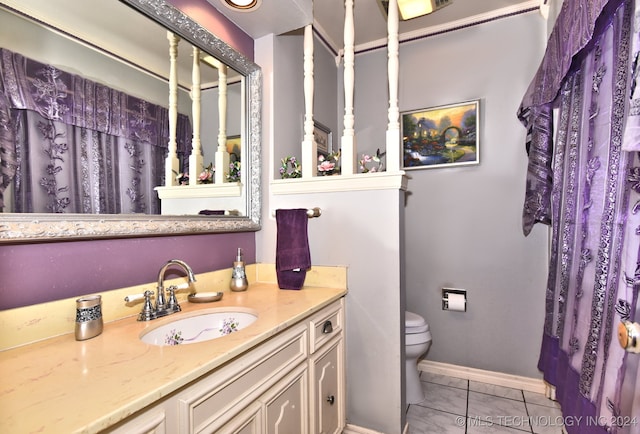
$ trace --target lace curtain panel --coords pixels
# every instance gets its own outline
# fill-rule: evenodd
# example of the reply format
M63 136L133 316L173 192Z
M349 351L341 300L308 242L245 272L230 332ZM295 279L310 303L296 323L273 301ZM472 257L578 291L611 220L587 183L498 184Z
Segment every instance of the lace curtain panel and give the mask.
M6 189L12 182L12 208L7 212L102 213L160 213L159 201L153 187L164 184L164 160L167 154L169 129L168 109L49 65L41 63L5 49L0 50L0 207L4 206L3 196ZM192 134L190 121L186 115L178 115L178 154L184 162L190 152Z
M617 341L617 326L621 320L640 321L638 304L640 229L640 161L638 152L625 152L625 125L629 116L628 91L633 84L629 74L634 63L630 48L632 37L637 37L637 30L633 30L634 4L631 0L603 2L582 0L565 0L541 66L529 89L518 114L528 130L527 147L529 161L522 229L527 235L535 223L541 222L552 226L551 248L542 345L538 366L547 382L556 386L556 396L565 418L567 433L640 434L640 401L636 387L638 379L638 356L625 352ZM553 124L558 127L554 138Z

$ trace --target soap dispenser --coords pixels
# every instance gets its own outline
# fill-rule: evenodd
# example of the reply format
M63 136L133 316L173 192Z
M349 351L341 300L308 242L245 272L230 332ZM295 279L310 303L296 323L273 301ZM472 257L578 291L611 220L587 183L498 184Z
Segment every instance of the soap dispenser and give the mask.
M230 289L237 292L244 291L248 288L248 281L246 277L245 265L243 260L242 249L238 247L236 259L233 264L232 274L231 279L230 285Z

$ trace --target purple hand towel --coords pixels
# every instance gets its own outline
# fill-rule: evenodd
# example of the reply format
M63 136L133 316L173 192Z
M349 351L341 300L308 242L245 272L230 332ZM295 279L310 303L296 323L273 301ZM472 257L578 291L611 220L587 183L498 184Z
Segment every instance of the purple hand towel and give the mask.
M311 263L307 229L308 223L308 217L305 209L276 209L277 234L276 253L276 268L278 284L280 289L301 289L304 284L306 276L306 271L311 267Z

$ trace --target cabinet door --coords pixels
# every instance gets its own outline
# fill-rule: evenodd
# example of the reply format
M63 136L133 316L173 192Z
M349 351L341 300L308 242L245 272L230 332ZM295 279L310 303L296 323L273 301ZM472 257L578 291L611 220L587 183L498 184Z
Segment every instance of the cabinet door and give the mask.
M331 434L340 433L343 427L344 411L343 368L343 341L338 339L328 346L313 359L311 366L311 379L312 383L311 408L312 434Z
M262 428L262 403L256 402L245 409L217 431L216 434L261 434L264 432Z
M303 364L295 370L260 399L265 403L265 417L266 425L264 433L268 434L308 434L308 385L306 364Z

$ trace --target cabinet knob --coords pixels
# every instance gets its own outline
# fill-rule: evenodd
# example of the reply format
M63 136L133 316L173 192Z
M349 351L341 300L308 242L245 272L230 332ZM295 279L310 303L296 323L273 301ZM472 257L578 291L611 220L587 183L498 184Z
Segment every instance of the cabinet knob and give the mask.
M332 405L335 403L335 396L333 395L331 395L326 398L328 399L326 399L329 404Z
M324 323L322 331L324 335L325 334L328 334L333 332L333 328L332 323L330 320L328 320Z

